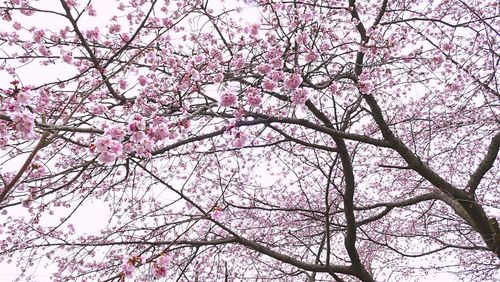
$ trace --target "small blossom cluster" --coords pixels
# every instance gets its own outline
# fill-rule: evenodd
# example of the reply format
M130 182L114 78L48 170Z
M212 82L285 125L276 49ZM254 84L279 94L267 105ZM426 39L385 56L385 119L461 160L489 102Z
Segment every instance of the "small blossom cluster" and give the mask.
M151 153L156 145L163 142L168 139L173 139L177 137L179 132L183 132L190 127L190 123L189 119L185 118L173 123L168 123L163 116L157 116L147 123L144 117L139 114L133 114L130 121L126 127L119 125L114 126L107 129L103 136L99 137L90 147L90 152L99 154L98 161L104 164L111 164L115 162L117 158L125 157L127 154L134 153L140 157L147 158L151 157ZM125 143L125 136L128 136L128 142Z
M235 129L236 125L234 122L229 124L226 127L226 133L227 133L233 137L233 141L232 141L231 145L236 148L243 148L248 140L248 135L244 132L236 128Z
M2 92L0 96L1 105L0 106L0 112L9 117L10 121L6 120L0 121L0 148L4 148L12 136L10 132L16 132L15 136L25 140L33 140L36 136L34 131L35 125L35 116L30 109L30 105L29 102L33 100L30 96L31 92L29 87L18 87L19 82L17 81L10 82L14 87L4 90L0 90Z
M124 259L123 262L121 269L124 277L130 278L132 277L137 265L139 264L141 265L146 263L146 259L142 256L138 255L130 255L130 256Z
M212 219L217 220L221 219L221 218L223 215L223 209L219 207L214 207L212 210L212 211L210 215Z
M104 135L96 140L94 148L97 153L99 153L98 161L102 163L107 164L114 163L117 157L123 156L123 146L120 140L113 139L112 135Z
M146 264L147 260L143 256L137 255L131 255L124 259L121 268L123 278L132 278L135 271L138 266ZM154 278L157 279L161 278L166 277L167 273L168 265L171 259L167 255L163 254L156 259L156 260L151 263L151 272Z
M219 105L222 107L231 107L235 106L238 100L238 98L235 93L226 91L227 92L223 92L220 98Z
M169 257L165 255L161 255L160 257L153 262L151 270L154 277L154 278L158 279L161 278L166 277L167 273L167 267L170 261Z

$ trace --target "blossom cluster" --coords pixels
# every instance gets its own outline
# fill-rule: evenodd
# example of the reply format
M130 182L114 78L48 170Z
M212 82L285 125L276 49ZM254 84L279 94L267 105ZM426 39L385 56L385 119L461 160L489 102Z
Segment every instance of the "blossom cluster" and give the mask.
M137 157L147 158L151 157L151 153L154 149L155 145L163 143L166 140L170 140L176 138L179 132L183 131L190 127L190 123L189 119L183 119L178 122L170 123L162 116L157 116L151 119L151 121L146 121L146 118L139 114L133 114L130 121L126 127L121 125L115 125L107 129L102 136L98 137L94 143L90 147L90 152L98 154L98 161L104 164L112 164L119 158L124 158L127 154L134 153Z
M35 125L35 116L32 111L33 111L30 103L33 99L30 87L19 87L19 81L14 81L10 83L14 86L5 90L0 90L0 113L7 117L0 121L0 148L4 148L10 139L15 139L20 138L24 140L33 140L36 136L34 131Z
M144 265L148 263L144 256L133 254L123 259L123 263L121 268L122 272L122 281L125 278L132 278L135 271L137 267ZM167 273L168 265L170 263L170 259L167 255L163 254L154 260L155 261L150 262L150 267L151 273L155 279L166 277Z

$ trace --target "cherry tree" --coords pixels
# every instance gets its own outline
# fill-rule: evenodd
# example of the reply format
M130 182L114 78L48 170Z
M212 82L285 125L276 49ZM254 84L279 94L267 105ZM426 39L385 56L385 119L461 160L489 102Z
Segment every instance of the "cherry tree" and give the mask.
M497 219L500 215L499 145L500 92L497 71L500 46L498 1L458 0L325 0L191 1L171 0L61 1L7 0L0 3L0 145L1 149L0 226L0 260L18 265L25 280L39 264L56 266L52 281L379 281L414 281L443 270L467 281L499 280L500 231ZM97 231L81 227L81 214L88 223L105 222Z

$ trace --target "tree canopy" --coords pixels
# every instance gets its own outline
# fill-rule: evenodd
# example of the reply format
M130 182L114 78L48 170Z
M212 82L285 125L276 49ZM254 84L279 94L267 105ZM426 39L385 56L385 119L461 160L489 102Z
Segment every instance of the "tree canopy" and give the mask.
M9 0L0 3L0 261L16 263L27 280L33 269L48 264L58 267L51 277L52 281L359 281L416 281L428 274L444 271L468 281L500 280L500 187L498 151L500 146L498 65L500 61L499 1L468 0L264 0L248 1L172 0L61 1Z

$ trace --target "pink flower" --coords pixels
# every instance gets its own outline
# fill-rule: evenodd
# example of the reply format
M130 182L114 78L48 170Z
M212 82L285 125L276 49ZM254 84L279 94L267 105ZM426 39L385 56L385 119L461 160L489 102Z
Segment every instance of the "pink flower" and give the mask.
M167 273L167 269L164 267L156 265L153 265L152 272L153 275L155 279L157 279L161 278L166 277Z
M123 90L127 88L128 84L126 80L122 79L120 81L119 79L118 85L119 83L119 88Z
M135 267L132 262L126 261L122 266L122 272L124 273L125 277L129 277L128 278L132 277L134 270L135 272Z
M10 113L9 115L12 120L15 124L15 126L16 130L17 130L23 134L23 138L27 139L31 139L34 135L34 118L33 114L29 111L27 110L23 110L25 111Z
M50 56L51 54L50 50L44 45L40 45L38 49L38 50L42 56Z
M237 101L237 97L234 93L230 92L224 92L221 96L221 98L219 104L222 107L228 107L235 106Z
M108 151L108 148L111 143L112 139L111 136L107 135L106 135L98 139L97 140L95 146L97 152L103 152Z
M107 110L108 110L106 106L102 104L93 103L89 105L89 109L92 114L97 115L101 115L107 112Z
M262 99L260 95L260 90L256 88L252 87L249 87L245 92L245 93L247 96L247 100L249 105L255 107L259 106L262 101Z
M46 171L44 166L41 164L37 163L33 163L32 166L32 172L31 176L35 177L40 177L44 175Z
M241 57L239 57L235 59L232 64L236 70L242 69L244 65L244 59Z
M144 141L142 140L146 139L146 134L142 131L138 131L133 133L132 134L130 138L130 142L131 141L134 143L144 143L140 141Z
M114 140L122 140L126 135L125 129L121 126L119 125L117 125L107 129L106 134L106 135L110 135Z
M193 61L197 64L203 63L205 61L205 57L202 55L196 55L193 59Z
M109 33L113 34L118 33L121 31L121 26L118 24L111 24L108 29Z
M276 83L273 81L267 78L262 82L262 86L264 90L269 91L273 91L275 88L276 87Z
M147 78L146 77L141 75L142 76L139 76L138 80L140 85L143 86L145 86L147 82Z
M216 75L212 76L212 80L213 82L218 83L222 82L224 79L224 75L221 73L217 73L219 74L214 74Z
M170 136L170 130L167 125L168 124L162 123L157 125L156 125L151 128L151 133L148 134L152 137L152 139L155 141L160 141L165 139Z
M285 78L285 76L283 72L281 71L273 71L271 74L271 78L273 82L278 83L276 82L283 81Z
M371 94L372 90L373 92L373 88L374 88L372 83L368 81L364 81L366 82L359 82L358 84L358 88L361 93L367 95Z
M98 158L98 161L104 164L110 164L115 162L116 158L115 154L105 151L100 154Z
M246 134L240 131L238 131L235 135L235 141L234 139L232 145L237 148L242 148L245 144L248 138Z
M97 41L99 38L100 33L98 28L96 27L95 29L89 30L85 32L86 37L90 40Z
M296 42L302 45L306 45L309 41L309 35L305 32L298 32L296 36Z
M64 53L63 57L62 57L64 62L70 64L72 61L73 57L71 53Z
M443 50L448 51L450 51L452 48L452 44L448 43L443 43L445 44L441 44L443 45L441 46Z
M272 68L273 67L269 64L261 64L263 65L258 65L256 68L256 70L259 74L264 75L265 75L271 72Z
M169 264L170 260L169 256L163 255L159 257L156 262L159 266L165 267Z
M437 54L439 55L435 55L435 58L434 56L433 61L438 68L444 61L444 59L441 55Z
M213 209L213 210L211 214L211 218L215 220L219 220L222 217L223 213L222 209L220 207L216 207L214 208Z
M130 133L133 133L144 130L145 129L145 125L143 121L141 120L132 120L128 125L128 129Z
M304 105L308 98L308 93L307 89L301 88L295 90L293 95L291 99L292 100L292 104L297 105Z
M286 89L293 90L300 86L303 80L299 73L295 73L293 74L285 80L284 85Z
M45 34L44 30L38 30L34 32L34 34L33 38L34 42L39 43L41 43L44 35L45 35Z
M318 53L314 52L315 51L311 51L306 54L305 59L308 62L312 62L316 61L319 57Z
M260 28L260 24L252 24L250 27L245 29L246 32L253 36L256 36L258 33Z
M262 98L258 95L250 95L252 96L248 96L247 101L248 99L248 104L253 107L256 107L260 105L262 101Z
M92 5L89 5L87 8L88 15L91 16L95 16L97 15L96 11Z
M23 27L22 26L19 22L15 22L13 25L13 26L15 30L19 30Z
M123 145L119 142L115 140L112 140L110 143L109 148L111 152L117 155L120 155L122 153L123 149Z
M17 94L15 98L16 102L20 105L27 105L30 100L29 95L25 92L21 92Z

